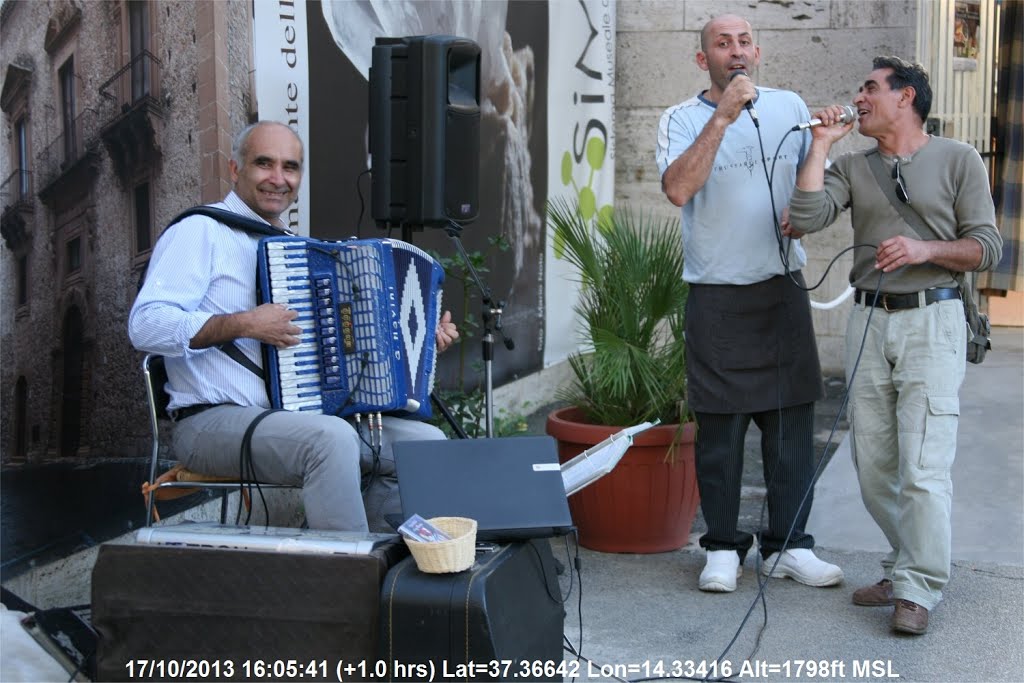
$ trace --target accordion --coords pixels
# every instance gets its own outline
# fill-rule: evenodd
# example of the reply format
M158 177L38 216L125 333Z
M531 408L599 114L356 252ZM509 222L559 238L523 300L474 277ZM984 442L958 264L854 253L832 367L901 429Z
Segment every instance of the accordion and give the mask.
M266 376L272 405L276 408L330 414L345 417L359 413L392 412L424 418L431 416L430 395L434 385L436 353L435 332L441 311L443 268L425 252L408 243L387 238L331 242L299 237L268 237L259 242L257 279L261 301L284 304L299 313L292 323L301 328L300 344L284 349L264 344Z

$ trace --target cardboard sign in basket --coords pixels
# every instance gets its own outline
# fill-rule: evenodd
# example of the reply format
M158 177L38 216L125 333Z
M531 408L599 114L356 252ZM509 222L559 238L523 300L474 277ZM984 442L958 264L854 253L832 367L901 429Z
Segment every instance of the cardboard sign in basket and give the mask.
M453 573L463 571L471 567L475 559L475 552L477 525L476 520L462 517L437 517L426 520L449 536L450 540L427 542L416 541L407 536L403 537L411 552L419 570L425 573Z

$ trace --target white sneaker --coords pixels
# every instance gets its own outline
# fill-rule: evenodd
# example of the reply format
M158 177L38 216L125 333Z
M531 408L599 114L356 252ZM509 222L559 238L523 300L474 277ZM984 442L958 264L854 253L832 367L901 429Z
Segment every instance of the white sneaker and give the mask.
M817 587L831 586L840 584L844 578L843 571L837 566L818 559L810 549L799 548L785 550L780 560L779 553L774 553L763 561L762 574L776 578L789 578L806 585Z
M713 592L731 592L736 590L736 580L742 575L742 566L740 565L738 552L732 550L721 550L717 551L708 551L706 565L699 577L699 590Z

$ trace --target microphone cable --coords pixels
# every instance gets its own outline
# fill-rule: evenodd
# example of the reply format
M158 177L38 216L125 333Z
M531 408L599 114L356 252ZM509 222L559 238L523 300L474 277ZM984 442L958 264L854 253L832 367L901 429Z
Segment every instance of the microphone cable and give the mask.
M808 292L813 291L820 287L838 258L847 252L859 248L877 249L877 245L867 244L855 244L839 251L828 264L820 279L813 285L809 287L801 284L792 277L792 271L790 264L789 252L792 246L794 239L782 235L773 189L773 180L775 168L782 147L789 135L795 131L791 128L785 132L775 151L769 172L759 128L757 132L762 154L762 165L765 175L772 209L773 223L781 261L786 275L796 287Z
M793 129L787 130L776 148L770 170L765 155L760 126L755 124L772 212L772 216L780 258L787 278L802 291L809 292L820 287L832 267L841 255L856 248L867 247L878 249L875 245L854 245L839 252L829 263L820 280L810 288L802 285L794 278L790 267L789 252L792 246L791 238L784 244L774 196L773 181L774 171L782 146ZM849 400L849 387L854 378L862 356L870 323L874 310L872 306L862 337L856 360L847 381L847 386L821 455L809 478L809 483L797 507L782 545L776 556L774 570L788 546L800 515L807 503L822 468L838 427L841 416ZM758 603L762 605L764 619L757 633L754 648L745 660L750 660L760 648L762 637L768 626L768 611L765 596L769 577L762 575L761 543L759 539L755 551L755 572L758 584L758 591L728 644L713 662L721 662L727 655L744 629ZM783 457L783 431L781 387L781 339L776 338L779 351L777 355L777 371L779 379L777 383L777 460ZM762 502L759 529L763 529L765 512L775 473L774 468L766 481L765 497ZM681 677L652 677L631 679L631 683L654 680L677 679ZM700 679L683 678L683 680L728 681L730 677L719 677L711 678L706 676ZM884 273L881 273L875 293L875 303L879 294Z
M767 626L767 604L764 598L767 581L761 576L760 539L752 548L755 554L755 572L758 583L758 592L729 642L719 656L713 660L716 664L724 658L732 648L745 627L759 600L762 604L764 619L756 637L755 653L759 647L762 636ZM774 172L774 162L770 173L765 155L763 139L757 117L751 113L757 135L758 143L772 210L773 221L777 237L781 236L774 199L772 180ZM777 378L776 384L777 390L777 459L782 457L781 445L783 444L781 383ZM686 676L659 676L630 679L630 683L639 683L644 681L667 680L728 681L731 677L717 677L711 678L706 675L700 679ZM774 468L766 481L765 498L762 503L759 531L763 524L764 512L774 476ZM789 533L784 541L780 555L785 550L802 507L802 502L796 512ZM776 367L777 377L781 377L781 347L777 335L776 341L778 350ZM789 271L786 258L782 252L780 243L780 253L788 276ZM783 143L788 135L787 133L780 142L775 154L776 159ZM813 477L810 484L813 488ZM762 466L764 456L762 451ZM753 651L747 659L753 656ZM776 335L780 332L776 328Z
M805 506L824 465L826 456L838 430L840 419L849 401L849 388L852 384L860 364L871 322L885 276L884 272L879 274L879 279L854 363L840 404L821 455L812 471L809 482L797 507L772 570L787 549L798 519ZM877 250L877 245L867 244L855 244L840 251L832 258L819 281L810 287L800 284L793 276L789 263L789 254L792 244L792 238L784 238L789 241L784 245L774 197L772 181L778 156L784 142L793 129L787 130L777 148L769 171L759 124L753 115L771 204L773 221L780 257L786 276L794 286L807 293L820 287L840 256L856 248L871 248ZM768 611L765 596L769 577L761 575L762 565L759 541L755 549L755 572L758 584L758 591L728 644L713 662L717 664L725 658L746 626L759 601L762 606L764 619L756 636L754 648L746 658L749 662L759 649L768 624ZM707 675L701 678L668 675L626 679L610 674L611 678L624 683L641 683L647 681L673 680L712 681L719 682L736 680L729 676L711 677ZM777 355L777 414L778 424L777 447L778 458L782 458L783 430L781 388L781 355ZM765 497L761 505L759 528L763 528L768 496L775 473L773 469L766 483ZM588 662L592 661L573 648L566 637L567 646L563 649ZM582 645L582 612L580 618L580 636ZM777 339L777 343L781 351L781 340Z
M851 372L851 376L827 438L824 448L810 477L810 484L805 490L778 554L773 570L788 547L789 541L795 529L796 522L809 497L825 463L825 456L834 439L840 420L849 400L849 386L856 375L862 356L871 319L875 310L884 273L880 275L879 287L875 293L861 340L857 356ZM768 625L768 610L765 598L769 578L761 574L760 542L754 549L755 555L755 573L758 584L758 591L740 622L732 638L722 651L712 662L722 662L734 645L745 628L758 602L762 605L763 621L757 632L754 648L746 658L749 662L759 649L763 635ZM690 680L715 683L735 680L728 676L695 678L684 676L656 676L628 679L628 683L641 683L646 681L669 680ZM771 477L766 485L765 499L762 501L759 527L763 527L763 522L771 481ZM782 428L781 417L779 423L779 437L781 442ZM782 452L780 447L779 454L781 458Z
M566 598L566 602L571 595L573 583L573 571L579 586L577 593L577 616L579 627L578 632L579 644L576 648L566 634L563 632L564 650L576 656L577 663L582 659L587 659L582 655L583 649L583 623L582 604L583 586L579 551L580 547L578 535L578 531L574 528L572 534L575 551L574 556L570 557L568 534L564 538L565 549L567 562L571 562L571 566L567 566L570 573L570 583ZM569 680L575 680L575 672Z
M885 274L881 272L871 308L861 339L856 358L842 398L823 450L809 478L809 483L797 507L781 548L777 553L776 560L769 573L776 568L788 546L798 519L805 506L826 461L826 456L835 436L842 415L849 401L849 388L854 379L862 357L871 320ZM840 256L853 249L867 247L877 250L877 245L865 244L856 244L842 250L832 258L819 281L810 287L803 286L794 277L790 266L789 255L793 240L787 237L784 245L773 189L773 180L775 168L782 146L794 129L785 132L774 153L770 171L764 155L763 140L758 126L757 133L772 211L772 216L780 258L786 275L793 285L806 292L819 288ZM738 628L733 638L716 660L721 661L729 651L744 628L759 600L762 604L764 620L757 634L754 649L747 658L748 662L759 649L762 636L768 625L767 608L764 596L769 577L763 576L759 542L755 560L755 571L758 582L758 592ZM781 386L781 344L777 367L780 377L778 393L778 458L783 457L782 449L783 437ZM759 528L763 528L764 517L774 475L773 470L766 485L765 497L762 501Z
M855 244L840 251L832 258L819 281L810 287L800 284L793 276L790 266L789 253L793 240L782 235L774 195L772 182L776 163L783 144L793 129L788 129L776 149L770 170L765 157L763 140L759 125L753 115L772 211L772 215L780 259L787 277L793 285L806 292L812 291L820 287L840 256L856 248L871 248L877 250L877 245L865 244ZM776 560L773 570L787 549L798 519L805 506L825 463L825 458L834 439L840 420L849 400L849 388L855 377L862 357L871 320L885 274L880 272L879 280L861 339L857 355L840 404L821 455L812 471L809 482L797 507ZM723 661L735 644L748 622L759 601L762 605L763 621L757 633L754 648L745 660L750 661L760 648L762 637L768 626L768 612L765 594L768 587L768 577L762 575L761 545L759 540L755 550L755 572L758 584L758 591L740 622L732 638L715 660L716 664ZM782 459L783 430L781 388L781 340L776 338L780 350L776 367L779 378L777 385L777 458ZM718 682L736 680L728 676L712 677L708 675L698 678L687 676L659 676L625 679L612 675L615 679L624 683L641 683L646 681L675 680L711 681ZM759 528L763 528L768 497L775 474L774 468L766 482L765 497L761 505ZM567 647L566 650L589 662L587 658Z

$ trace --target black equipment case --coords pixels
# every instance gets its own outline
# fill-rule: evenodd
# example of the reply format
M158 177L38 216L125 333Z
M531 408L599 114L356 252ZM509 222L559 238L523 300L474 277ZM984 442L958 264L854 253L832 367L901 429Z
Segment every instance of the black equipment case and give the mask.
M474 565L464 572L445 574L420 573L412 556L398 563L387 573L381 593L381 629L379 663L387 663L387 680L443 680L446 675L453 680L563 680L563 640L564 612L553 555L547 538L520 542L479 545Z
M154 545L102 545L92 574L92 623L99 636L96 681L181 679L234 680L336 680L339 662L375 662L378 650L380 588L390 567L409 554L406 546L398 536L365 554L323 554Z

